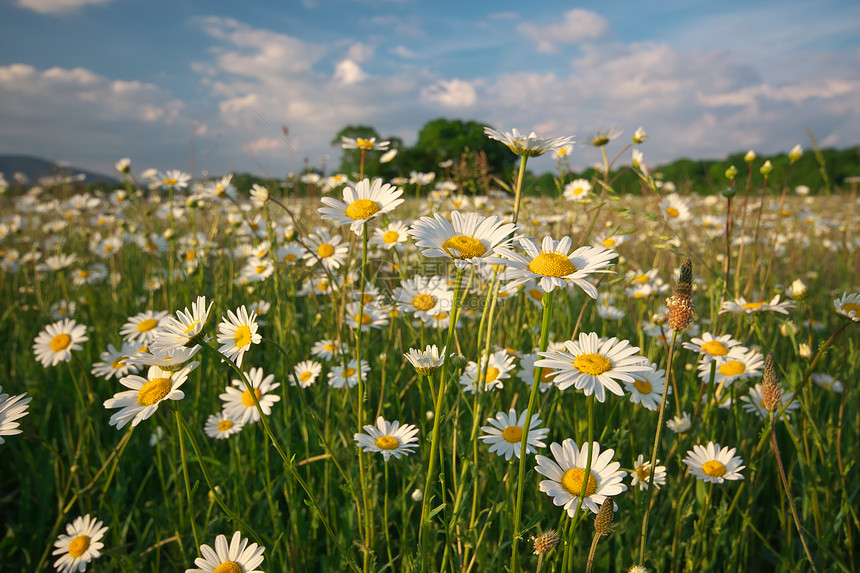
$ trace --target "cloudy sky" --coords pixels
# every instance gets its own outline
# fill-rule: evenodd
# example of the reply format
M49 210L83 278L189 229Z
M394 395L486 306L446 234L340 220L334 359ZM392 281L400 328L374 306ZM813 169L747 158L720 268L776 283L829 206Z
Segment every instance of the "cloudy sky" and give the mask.
M474 119L506 131L514 127L548 136L574 135L580 143L596 131L618 125L625 141L640 124L652 136L642 149L649 164L681 157L720 158L735 150L786 151L797 143L810 146L803 129L810 128L823 146L844 147L860 143L860 8L857 0L676 2L609 1L584 3L458 0L306 0L302 1L220 0L5 0L0 11L0 154L31 154L105 172L122 156L131 156L135 170L179 168L195 173L245 171L277 177L302 168L304 157L313 165L336 163L340 151L329 144L338 130L349 124L371 124L384 136L395 135L412 145L422 124L439 117ZM596 149L577 145L573 163L584 167L600 159Z

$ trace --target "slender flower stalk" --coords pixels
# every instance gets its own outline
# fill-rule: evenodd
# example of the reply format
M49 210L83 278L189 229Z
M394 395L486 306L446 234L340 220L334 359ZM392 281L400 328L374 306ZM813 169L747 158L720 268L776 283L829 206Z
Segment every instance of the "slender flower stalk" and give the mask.
M607 497L602 504L598 513L594 520L595 532L588 556L586 568L586 573L591 573L593 568L594 558L599 540L603 536L607 536L611 531L611 525L614 514L614 502L611 497Z
M527 457L527 451L528 431L524 431L522 437L518 473L518 482L516 502L514 509L512 548L511 562L514 573L519 571L518 549L519 545L518 539L521 516L525 477L525 461ZM539 344L540 352L545 352L548 346L549 324L552 311L552 304L554 291L545 292L542 299L543 313L540 342ZM542 371L542 367L535 367L535 376L531 391L525 420L523 428L530 428L531 421L536 409L537 403L536 397L538 393ZM591 453L591 442L592 436L589 436L589 461ZM583 484L588 484L586 479Z

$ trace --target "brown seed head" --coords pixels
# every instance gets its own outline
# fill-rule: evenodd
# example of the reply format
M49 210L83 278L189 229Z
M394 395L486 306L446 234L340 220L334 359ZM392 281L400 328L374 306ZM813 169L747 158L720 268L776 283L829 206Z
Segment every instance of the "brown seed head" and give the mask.
M777 380L773 356L770 352L765 357L762 391L762 406L767 410L772 412L780 405L782 396L782 389Z
M667 305L669 309L667 316L667 320L671 328L677 331L687 329L694 315L694 309L692 301L692 262L688 257L684 262L681 268L678 284L674 294L667 301Z
M611 525L614 514L614 503L611 497L607 497L599 509L599 511L594 521L594 526L598 535L605 536L609 534L611 530Z
M556 530L550 529L534 539L534 554L542 554L547 552L554 548L558 544L560 537Z

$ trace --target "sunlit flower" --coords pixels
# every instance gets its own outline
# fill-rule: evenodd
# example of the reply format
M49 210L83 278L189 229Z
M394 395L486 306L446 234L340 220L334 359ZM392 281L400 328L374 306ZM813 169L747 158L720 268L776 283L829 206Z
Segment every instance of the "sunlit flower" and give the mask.
M89 341L86 335L87 327L83 325L78 325L73 319L65 319L48 325L34 339L33 349L36 358L44 367L53 366L61 362L70 362L72 351L78 351L82 349L81 343Z
M406 425L400 426L400 421L388 422L381 416L376 419L376 426L364 425L364 433L354 433L354 439L358 446L367 452L377 452L383 455L383 459L386 463L392 456L398 459L402 456L411 454L418 445L418 428L413 425Z
M171 188L178 190L186 188L191 179L190 175L179 170L169 170L165 173L157 173L156 180L160 188Z
M746 352L747 348L740 345L739 341L735 340L728 334L717 337L708 332L704 332L701 338L692 338L690 342L685 342L681 345L686 349L691 350L701 355L703 362L709 363L713 360L723 361L729 352L734 349L741 352Z
M257 543L248 544L248 539L242 537L241 532L235 531L228 547L226 535L217 535L214 549L205 544L200 546L201 557L195 559L196 569L186 569L185 573L264 573L256 568L263 562L265 547L258 547Z
M631 474L631 487L635 487L638 485L640 490L647 490L649 486L650 475L651 471L651 462L645 460L643 455L639 454L633 466L634 470ZM666 467L659 465L660 459L656 460L657 465L653 479L653 483L656 489L665 484L666 478Z
M310 250L302 253L308 267L315 265L318 261L326 269L330 271L338 268L345 262L348 251L348 246L341 243L343 239L340 235L331 235L325 228L318 228L313 232L308 234L306 238L306 242Z
M325 360L329 360L341 354L343 349L341 343L334 340L324 339L315 343L311 349L311 355Z
M621 136L623 132L618 126L613 126L607 129L601 130L590 137L588 143L595 147L602 147Z
M332 387L338 389L345 387L352 388L358 384L359 377L358 362L354 359L347 363L345 367L341 365L333 366L331 370L328 374L328 384ZM361 360L360 373L362 379L366 380L370 367L366 360Z
M210 438L217 439L226 439L235 434L241 431L244 425L240 419L232 417L223 412L209 416L204 426L204 431Z
M514 357L503 349L490 354L489 359L483 356L479 364L470 360L459 380L463 391L471 393L476 391L476 387L482 391L486 391L503 388L503 380L509 378L514 365Z
M475 213L461 214L457 211L452 211L451 222L436 212L433 218L423 217L412 225L410 232L417 246L424 249L422 253L428 257L447 257L453 260L457 268L465 268L471 264L480 264L496 253L496 249L508 244L510 235L516 229L516 225L504 222L496 216L484 217Z
M374 304L365 304L362 308L359 302L351 302L346 305L346 324L352 329L359 327L359 316L361 319L361 332L368 332L371 328L380 329L389 323L388 312Z
M848 318L854 322L860 322L860 294L856 293L843 293L842 297L833 301L836 312Z
M682 412L681 414L674 417L666 422L666 426L675 433L686 433L692 426L690 414L686 412Z
M11 396L2 392L2 386L0 386L0 444L4 443L3 436L20 434L19 423L15 421L28 414L28 406L33 397L26 397L26 393Z
M592 186L588 180L584 179L576 179L564 186L563 195L568 201L577 202L585 200L589 196Z
M184 398L184 392L179 389L186 381L188 374L198 366L199 362L192 362L178 371L172 372L156 366L150 367L145 378L138 375L129 375L120 379L120 383L130 390L117 392L113 397L105 401L103 405L107 409L121 408L110 417L109 424L121 429L130 422L133 427L152 416L157 410L159 405L166 400L180 400Z
M714 384L722 384L726 389L735 381L761 376L764 363L764 358L762 354L754 350L746 351L741 347L737 347L729 352L722 361L718 361L715 371ZM710 382L711 363L702 361L699 365L699 377L704 382Z
M509 461L515 454L518 460L521 456L521 445L527 412L524 410L518 417L515 409L511 408L508 413L502 412L497 413L495 418L488 418L487 422L490 426L482 426L480 430L486 434L478 437L490 446L488 452L503 456ZM534 415L531 419L527 439L526 454L536 453L538 448L543 448L547 445L542 441L549 432L549 428L539 428L542 422L538 416Z
M750 314L771 311L787 315L790 308L794 308L795 304L793 301L785 301L780 303L780 295L778 294L769 302L757 301L748 303L744 297L740 297L733 301L724 301L721 307L720 314L728 312Z
M175 317L167 317L154 336L149 349L155 353L164 354L172 352L187 345L195 346L193 340L202 330L208 318L209 312L213 303L206 304L206 297L199 295L190 310L186 307L185 311L177 311Z
M533 132L526 136L522 134L515 128L508 132L502 133L489 127L485 127L484 132L487 137L501 142L509 148L515 155L529 157L540 156L547 152L558 150L560 148L572 145L574 142L572 137L567 137L545 138L538 136Z
M234 361L237 366L241 367L244 354L253 344L259 344L262 340L262 336L257 333L258 327L256 320L256 315L253 311L249 315L244 305L237 309L235 314L228 310L228 315L219 325L219 333L216 341L221 344L219 351L228 358Z
M601 453L601 445L596 441L591 443L592 461L588 477L585 470L588 457L589 444L585 442L580 449L572 439L566 439L562 444L552 443L550 449L554 460L541 455L536 456L537 465L535 470L549 479L540 482L538 489L553 498L554 505L563 507L570 517L574 517L580 496L585 484L585 496L581 506L597 514L600 506L609 497L615 496L627 490L622 481L628 473L619 470L621 463L611 461L615 453L613 449L607 449Z
M126 341L138 344L149 344L152 340L162 322L168 315L168 311L156 311L148 310L129 318L125 324L120 328L120 333Z
M369 241L371 245L377 246L385 250L395 249L401 252L405 249L409 237L408 226L402 222L398 221L393 221L383 228L378 228L374 230L374 234Z
M339 225L350 225L350 229L357 235L361 235L364 224L371 219L391 211L405 200L401 198L403 190L389 184L383 184L381 179L376 179L371 183L369 179L364 179L353 187L345 187L343 191L343 202L330 197L321 197L321 202L327 206L318 209L324 220L330 220Z
M679 224L690 220L691 216L689 208L686 201L682 199L679 195L673 193L661 199L660 207L661 211L666 219L672 224Z
M129 362L129 358L136 352L137 346L125 341L118 351L112 344L108 344L107 351L100 353L100 361L94 363L91 370L92 374L109 380L114 377L119 379L130 372L135 373L139 370L137 364L133 362Z
M648 370L637 372L632 375L634 379L633 382L624 382L626 389L630 395L630 401L633 403L639 403L646 408L653 411L657 410L662 400L662 395L666 379L665 370L657 370L657 365L651 362ZM671 386L667 392L671 394Z
M648 135L644 129L644 128L640 126L636 130L633 135L632 142L635 144L640 144L644 142L648 139Z
M762 383L758 383L754 387L750 388L748 395L742 396L740 399L742 403L742 408L745 412L757 414L761 419L766 419L769 415L769 411L763 404ZM788 392L781 395L781 403L777 404L776 408L781 409L786 403L791 402L784 412L786 419L789 417L789 412L800 407L800 402L793 400L794 392Z
M353 138L342 136L342 149L348 150L351 149L358 149L363 151L378 150L387 150L390 144L390 141L384 141L376 142L376 137L362 138Z
M821 387L832 391L836 393L842 393L844 388L843 383L827 373L812 373L811 378L814 383Z
M619 396L623 396L623 390L618 381L634 383L635 379L634 375L651 370L650 366L642 363L642 358L636 355L640 348L631 346L627 340L621 341L614 337L604 341L600 339L596 333L580 333L578 340L570 340L565 342L564 350L557 350L539 353L543 358L535 365L552 369L555 373L553 380L560 390L565 390L571 386L584 391L586 396L594 394L598 402L604 402L607 390Z
M491 258L492 262L508 266L505 276L509 281L504 289L511 291L531 279L539 280L540 287L546 292L572 285L577 285L593 298L597 299L597 288L586 279L590 274L614 272L606 269L617 256L616 252L599 247L583 246L570 253L572 242L568 236L556 242L550 237L544 237L540 248L530 238L520 238L519 242L527 256L523 256L507 248L501 246L496 249L501 257Z
M261 417L256 405L254 398L244 382L234 379L231 386L227 386L225 392L218 396L223 402L223 412L233 420L237 420L244 424L257 423ZM264 415L270 415L273 405L281 399L279 395L270 393L280 387L280 383L273 383L274 374L264 375L263 368L253 368L248 372L243 374L253 389Z
M445 357L445 346L440 353L436 345L427 345L424 351L411 348L404 356L412 365L418 373L426 376L430 376L436 373L444 363Z
M54 544L55 549L51 555L60 556L54 564L55 568L61 573L83 572L91 561L101 556L100 550L105 546L101 541L108 528L100 521L87 515L82 517L78 517L71 523L66 525L66 533L60 535Z
M310 360L306 360L298 363L294 367L295 377L298 381L300 388L306 388L314 384L322 370L322 365L318 362ZM295 386L295 380L290 384Z
M687 452L687 457L681 461L689 467L689 473L706 482L722 484L725 480L740 480L744 479L740 472L746 467L742 465L743 461L740 457L734 455L736 448L721 447L719 443L709 442L707 446L695 445L692 450Z

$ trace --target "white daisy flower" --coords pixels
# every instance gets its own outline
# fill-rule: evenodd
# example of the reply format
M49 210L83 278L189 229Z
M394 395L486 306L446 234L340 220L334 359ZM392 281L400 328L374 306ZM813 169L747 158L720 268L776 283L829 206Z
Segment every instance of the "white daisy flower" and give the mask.
M780 295L778 293L770 302L757 301L748 303L744 297L740 297L734 301L724 301L721 307L720 314L728 312L750 314L771 311L783 314L788 315L788 310L794 308L795 302L790 300L780 303Z
M23 432L19 428L19 422L14 421L28 415L28 406L33 397L25 397L26 393L10 397L8 394L2 393L2 386L0 386L0 444L4 443L3 435L16 435Z
M319 341L314 344L311 350L311 355L326 360L331 360L343 352L342 344L334 340L325 339Z
M227 386L225 392L218 396L223 402L223 413L231 419L246 424L255 423L259 421L261 417L256 405L254 398L243 381L234 379L231 386ZM282 398L278 395L270 393L280 387L280 383L272 383L274 379L274 373L264 377L264 369L255 367L248 372L243 374L253 389L264 415L269 416L273 405Z
M509 461L515 454L518 459L521 458L521 445L527 411L523 411L518 418L515 408L511 408L508 413L500 412L493 418L488 418L488 426L482 426L481 430L487 434L478 437L489 446L489 452L502 456ZM537 448L543 448L547 446L543 441L549 432L549 428L540 428L541 422L539 416L533 415L530 424L530 428L528 433L526 454L532 454L537 452Z
M399 286L395 288L393 294L398 310L413 314L421 320L426 320L443 311L450 312L453 302L453 294L442 277L432 277L428 278L418 275L413 278L402 281Z
M388 150L391 141L384 141L376 142L376 137L362 138L363 137L353 138L342 136L342 149L346 150L353 149L358 149L363 151L378 150Z
M819 386L837 393L842 393L844 388L844 387L841 381L837 380L831 375L824 373L812 373L811 376L812 381Z
M221 344L219 351L228 358L234 361L237 366L241 367L244 354L253 344L259 344L262 340L261 335L257 333L258 327L256 320L256 315L253 311L249 314L244 305L237 309L235 314L228 310L228 315L219 325L219 333L216 341Z
M159 327L168 315L168 311L156 311L148 310L128 318L127 322L121 327L120 334L127 341L137 344L149 344L152 340Z
M734 349L740 352L746 352L748 348L741 346L740 341L735 340L728 334L717 337L708 332L704 332L701 338L692 338L690 342L685 342L681 345L687 349L696 352L701 355L702 361L709 364L713 360L723 361L730 351Z
M745 351L738 349L732 349L729 353L717 366L715 372L714 383L727 388L736 380L741 380L761 376L764 363L764 356L755 350ZM711 366L709 362L700 362L698 369L700 379L706 383L710 381Z
M339 268L346 260L347 254L349 249L347 245L341 245L343 238L339 235L331 235L325 228L316 228L315 231L308 234L305 240L310 251L306 251L302 254L307 266L311 267L320 262L325 269L330 271Z
M834 305L836 312L848 318L854 322L860 322L860 293L850 293L844 292L842 296L838 299L834 300Z
M690 414L686 412L682 412L682 414L674 416L672 419L666 422L666 426L675 433L686 433L692 426Z
M673 225L683 223L691 219L690 211L686 201L674 192L661 200L660 204L660 208L663 215Z
M154 366L150 367L145 378L137 375L129 375L120 379L120 383L130 390L117 392L113 397L105 401L103 405L106 409L121 408L110 417L109 424L121 429L131 421L133 427L152 416L156 411L161 403L166 400L180 400L184 398L184 392L178 389L186 382L189 373L198 366L199 362L192 362L178 371L173 372Z
M471 393L476 392L476 385L481 392L504 388L502 380L510 378L510 373L514 366L514 356L510 355L506 350L502 349L491 354L488 360L483 355L480 362L469 361L459 381L464 392ZM484 380L484 373L487 378Z
M358 363L353 359L345 367L341 365L333 366L331 370L328 374L328 384L334 388L339 389L344 387L351 388L358 384ZM365 360L361 360L361 373L362 379L366 380L366 376L370 369L369 365Z
M112 344L108 344L107 351L101 353L100 356L101 361L94 363L91 370L91 374L109 380L114 377L119 378L129 373L135 373L139 370L137 364L128 360L137 351L137 346L125 341L118 351Z
M405 250L407 242L409 237L408 226L402 222L398 221L393 221L383 228L378 228L374 230L374 234L369 243L385 250L389 250L394 249L401 252Z
M358 328L359 313L361 316L361 332L368 332L371 328L380 329L389 323L388 312L373 304L365 304L362 308L359 302L351 302L346 305L346 324L351 329Z
M564 186L563 194L564 198L572 202L578 202L587 199L592 188L591 183L585 179L576 179Z
M428 257L447 257L453 260L457 268L464 269L471 264L480 265L493 255L498 247L507 245L509 241L508 237L518 228L512 223L505 223L497 216L484 217L475 213L461 214L457 211L452 211L450 221L436 212L433 217L422 217L410 227L410 233L418 247L423 249L422 254Z
M201 332L208 318L209 312L213 303L211 301L207 307L205 296L198 296L189 311L188 307L183 311L177 311L175 317L167 317L164 322L156 332L150 345L150 350L155 353L164 354L170 353L187 345L196 346L191 340Z
M734 455L736 448L721 447L719 443L709 442L707 446L695 445L692 450L687 452L687 457L681 461L688 466L690 474L703 481L713 483L722 483L726 480L740 480L744 479L740 472L746 467L742 465L743 461L740 457Z
M190 348L184 347L175 349L168 353L150 352L146 346L142 348L128 358L127 363L142 366L157 366L166 370L175 370L195 356L202 348L198 345Z
M53 565L60 573L83 572L91 561L101 556L100 550L105 546L101 541L108 528L100 521L87 515L82 517L78 517L66 526L66 534L61 534L54 543L55 549L51 555L61 555Z
M529 157L540 156L547 152L553 152L563 147L572 146L574 142L573 137L567 136L568 137L545 138L539 136L533 131L527 136L522 134L515 128L508 132L503 133L489 127L484 127L484 133L490 139L500 141L510 149L515 155Z
M361 236L364 223L375 217L389 212L405 201L401 197L403 190L389 184L383 184L381 179L376 179L371 183L369 179L364 179L352 187L344 187L343 192L344 203L330 197L322 197L321 202L327 206L318 209L324 220L330 220L339 225L349 225L354 234Z
M622 481L628 473L619 470L621 463L612 461L615 452L611 448L601 452L601 447L597 441L591 443L592 455L592 462L587 480L585 469L587 461L589 445L583 442L581 450L572 439L566 439L562 444L552 443L550 449L554 460L541 455L536 456L537 465L535 470L549 479L540 482L538 489L553 498L554 505L564 508L570 517L574 517L579 498L584 484L586 496L583 500L582 506L597 514L600 506L608 497L615 496L627 490Z
M553 380L560 390L565 390L571 386L584 391L586 396L593 394L601 404L605 399L607 389L618 396L623 396L623 390L617 381L634 382L634 374L651 370L648 365L642 363L642 357L634 356L640 349L629 345L629 341L619 341L614 337L603 342L596 333L580 333L578 341L565 341L565 349L539 353L544 358L536 362L536 366L550 368L556 371Z
M209 416L204 426L204 431L210 438L217 439L226 439L235 434L241 431L244 426L243 422L239 419L232 417L223 412Z
M172 187L177 190L183 189L187 187L191 177L190 175L179 170L169 170L165 173L159 172L155 178L158 186L162 188Z
M294 366L295 377L298 381L300 388L307 388L315 383L322 370L322 366L321 363L311 360L306 360L300 362ZM291 385L296 385L295 381L291 381Z
M648 361L649 369L645 371L638 372L633 375L634 380L632 382L624 381L626 390L630 393L630 401L633 403L639 403L646 408L653 411L657 410L662 400L662 395L666 378L665 370L657 370L657 365ZM667 391L667 396L672 390L670 386Z
M69 362L71 358L71 352L81 350L81 343L89 341L86 335L87 327L83 325L78 325L73 319L63 319L47 326L40 332L34 340L33 349L36 358L44 367L53 366L61 362Z
M248 539L242 537L241 532L235 531L228 547L226 535L217 535L214 549L205 544L200 546L201 557L195 559L195 569L186 569L185 573L264 573L256 568L264 561L263 553L266 549L255 543L248 545Z
M295 264L304 257L305 252L304 248L297 242L290 242L286 245L278 247L277 254L277 259L282 262L289 264Z
M631 474L631 487L635 487L638 485L640 490L647 490L649 486L650 475L651 471L651 462L645 460L643 454L639 454L633 466L634 470ZM660 461L658 458L657 461L656 471L653 478L653 483L656 489L660 489L660 486L664 485L666 480L666 467L659 465Z
M403 455L410 455L418 445L418 428L413 425L400 426L400 421L388 422L381 416L376 419L376 426L364 425L364 433L354 433L354 439L358 446L367 452L380 452L386 462L393 456L398 459Z
M535 352L524 355L520 361L517 376L531 388L534 382L536 363L540 358L538 351L536 349ZM541 375L539 382L539 390L543 393L547 391L554 386L553 376L555 375L554 371L548 368L542 368Z
M423 352L417 349L410 348L408 353L403 356L410 362L417 372L426 376L430 376L436 373L444 363L446 347L440 352L436 345L427 345Z
M557 242L548 236L543 239L540 250L535 242L528 238L520 238L519 243L529 256L525 257L505 247L497 247L497 251L503 258L491 257L491 261L509 267L504 277L510 280L504 290L512 290L532 279L539 280L540 287L546 292L572 285L577 285L593 298L597 298L597 288L585 279L591 274L613 272L606 269L617 256L616 252L599 247L583 246L570 253L572 242L567 235Z

